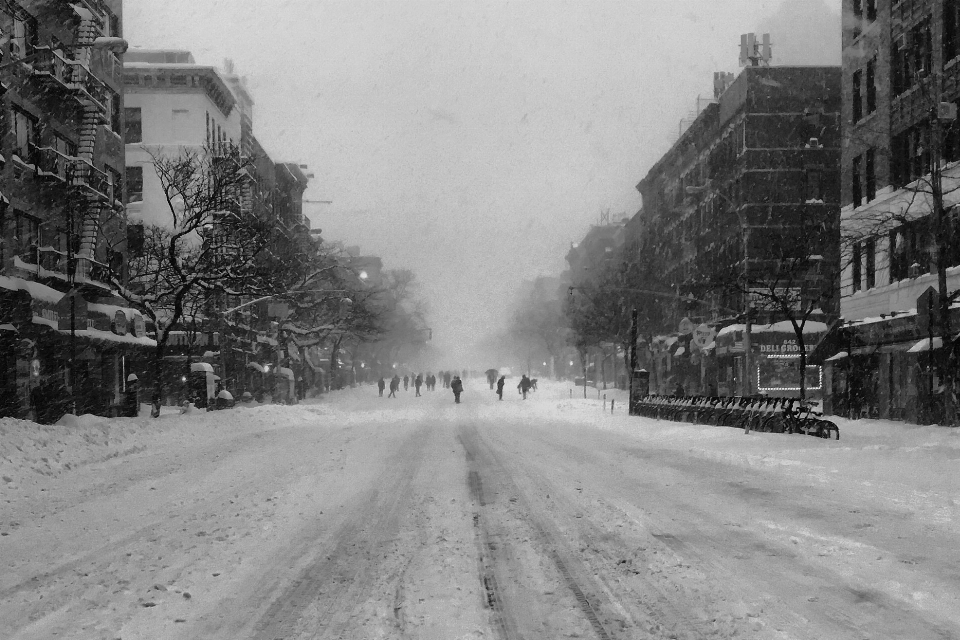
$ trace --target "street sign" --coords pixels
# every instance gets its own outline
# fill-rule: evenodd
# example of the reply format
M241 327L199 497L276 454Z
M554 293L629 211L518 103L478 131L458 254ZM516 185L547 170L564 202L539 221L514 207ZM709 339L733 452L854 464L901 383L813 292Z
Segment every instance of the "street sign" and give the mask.
M709 343L715 339L716 334L716 330L712 327L706 324L701 324L693 330L693 342L701 349L705 348Z

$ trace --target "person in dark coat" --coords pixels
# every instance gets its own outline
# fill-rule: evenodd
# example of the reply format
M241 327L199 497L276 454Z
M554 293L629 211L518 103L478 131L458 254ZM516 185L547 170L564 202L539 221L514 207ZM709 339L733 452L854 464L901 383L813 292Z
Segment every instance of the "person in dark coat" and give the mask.
M505 383L505 376L501 375L496 384L497 392L498 397L501 402L503 398L503 390Z
M443 380L443 384L444 388L450 388L451 382L451 373L449 372L444 372Z
M130 374L127 378L126 390L123 401L123 415L127 417L138 417L140 408L139 387L139 381L136 374Z
M685 395L684 390L682 384L678 382L676 387L674 391L674 396L678 397L682 397Z
M421 374L418 374L414 380L414 384L416 392L416 398L421 396L420 390L423 383L423 378Z
M530 390L531 386L531 382L525 373L521 379L518 385L518 390L522 395L524 400L525 398L526 400L527 394Z
M454 376L451 382L450 387L454 394L455 398L455 403L460 403L460 396L463 391L463 386L461 380L459 376Z
M410 380L408 375L403 376L403 386L405 391L409 390L408 389Z
M388 397L396 398L396 393L399 389L400 384L400 380L399 376L395 375L391 380L390 385L390 392Z
M379 392L379 396L382 397L386 386L384 378L381 376L378 381L378 384L377 382Z

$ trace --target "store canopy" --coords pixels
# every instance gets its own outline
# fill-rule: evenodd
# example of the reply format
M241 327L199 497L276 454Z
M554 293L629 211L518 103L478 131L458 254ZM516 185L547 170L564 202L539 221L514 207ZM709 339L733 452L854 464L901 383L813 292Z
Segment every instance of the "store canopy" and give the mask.
M917 343L906 352L910 353L917 353L931 350L931 340L928 338L924 338ZM934 337L932 340L932 349L938 349L943 347L943 342L941 337Z

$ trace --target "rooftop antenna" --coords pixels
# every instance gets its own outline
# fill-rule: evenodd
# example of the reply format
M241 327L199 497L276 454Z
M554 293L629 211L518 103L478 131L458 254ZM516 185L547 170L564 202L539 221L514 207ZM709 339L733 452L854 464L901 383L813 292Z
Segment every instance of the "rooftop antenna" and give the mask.
M760 42L757 39L757 35L752 33L741 35L740 55L739 62L741 67L752 66L769 66L772 55L772 47L769 33L762 34Z

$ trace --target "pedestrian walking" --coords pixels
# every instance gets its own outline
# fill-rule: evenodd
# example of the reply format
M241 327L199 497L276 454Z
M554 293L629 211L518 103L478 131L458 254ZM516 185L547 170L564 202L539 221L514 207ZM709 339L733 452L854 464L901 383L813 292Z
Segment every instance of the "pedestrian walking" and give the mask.
M400 384L400 380L399 376L395 375L391 380L390 385L390 392L388 397L396 398L396 393L399 389Z
M444 372L443 380L443 384L444 388L450 388L451 382L451 373L449 372Z
M454 376L451 382L450 387L454 394L455 398L455 403L460 403L460 396L463 391L463 386L461 380L459 376Z
M518 392L522 394L524 400L525 398L526 400L527 394L530 390L531 386L531 382L525 373L521 379L518 385Z
M501 376L498 380L496 384L497 395L499 400L502 401L503 397L503 390L505 383L505 376Z
M421 374L418 374L414 380L414 384L416 392L416 398L421 396L420 390L423 383L423 379Z
M127 378L127 382L123 405L123 415L127 417L138 417L140 406L139 391L139 380L136 374L131 373Z
M381 376L378 381L377 386L378 384L379 396L383 398L384 391L386 386L384 378Z
M408 375L403 376L403 383L404 391L408 390L410 380Z

